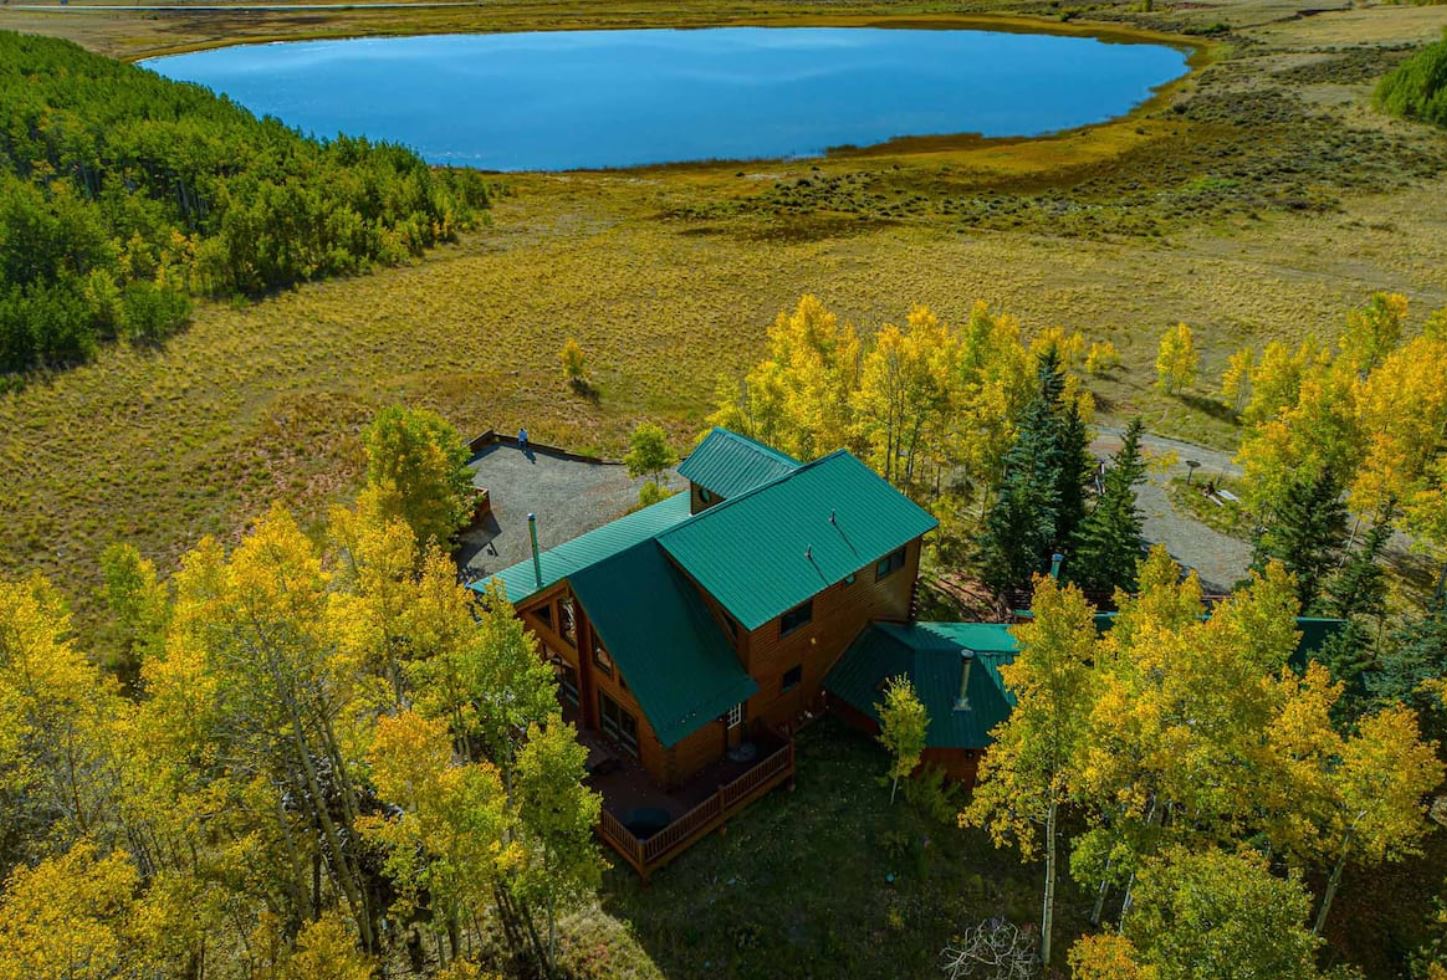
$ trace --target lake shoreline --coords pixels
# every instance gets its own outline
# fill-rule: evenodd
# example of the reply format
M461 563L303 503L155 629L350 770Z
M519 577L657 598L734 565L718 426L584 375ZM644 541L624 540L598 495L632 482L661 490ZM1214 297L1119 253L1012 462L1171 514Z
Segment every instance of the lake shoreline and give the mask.
M306 134L345 134L409 147L437 167L459 167L487 173L612 173L694 167L721 168L1019 143L1087 131L1128 117L1191 74L1188 52L1177 46L1134 42L1124 46L1089 36L966 28L934 29L913 21L884 27L752 27L507 32L377 37L245 45L146 59L140 66L173 80L201 85ZM494 107L486 113L456 115L446 106L456 99ZM591 92L579 109L572 93Z

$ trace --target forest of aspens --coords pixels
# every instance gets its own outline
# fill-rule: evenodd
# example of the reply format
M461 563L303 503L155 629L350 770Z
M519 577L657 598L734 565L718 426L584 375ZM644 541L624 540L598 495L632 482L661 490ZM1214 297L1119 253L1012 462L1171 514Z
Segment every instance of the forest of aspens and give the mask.
M70 3L0 5L0 978L439 978L880 977L1124 980L1447 978L1447 4L1354 0L721 0L207 5ZM598 834L606 803L553 665L502 589L468 572L478 434L517 432L614 473L626 501L574 500L594 527L683 490L674 468L717 425L806 462L844 448L939 522L924 538L914 612L924 621L1007 623L1018 650L997 672L1011 705L965 785L925 762L926 698L902 677L880 685L874 737L821 710L792 733L794 775L643 881ZM488 172L428 163L423 148L357 133L314 133L134 62L267 41L653 28L785 27L997 30L1173 48L1187 66L1121 117L1035 137L921 136L785 159L683 161L601 170ZM486 99L459 98L449 113L491 112Z

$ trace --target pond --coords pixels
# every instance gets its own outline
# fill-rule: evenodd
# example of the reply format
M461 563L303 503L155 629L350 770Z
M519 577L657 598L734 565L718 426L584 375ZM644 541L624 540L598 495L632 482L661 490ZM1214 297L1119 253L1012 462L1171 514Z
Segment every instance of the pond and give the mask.
M1163 45L1107 42L1093 38L989 31L856 28L718 28L714 29L585 31L375 38L237 46L153 59L141 63L167 77L201 83L249 108L321 137L342 133L407 144L433 163L497 170L563 170L719 159L732 160L816 156L834 147L874 145L897 137L934 135L1033 136L1099 122L1127 113L1160 86L1186 72L1186 52Z

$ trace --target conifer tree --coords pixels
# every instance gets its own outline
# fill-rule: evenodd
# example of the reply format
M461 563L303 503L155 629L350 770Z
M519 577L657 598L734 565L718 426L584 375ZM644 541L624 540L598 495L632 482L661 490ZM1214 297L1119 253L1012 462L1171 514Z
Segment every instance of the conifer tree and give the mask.
M1365 685L1370 695L1380 704L1404 703L1417 712L1424 738L1447 742L1447 704L1429 683L1447 676L1447 606L1439 600L1424 615L1405 624L1390 639L1376 661L1375 669L1365 675Z
M1090 467L1085 424L1073 402L1067 407L1064 402L1065 379L1054 347L1041 352L1037 368L1038 392L1024 411L1015 442L1004 457L1001 491L986 518L980 554L986 583L999 591L1016 586L1048 568L1051 552L1065 544L1083 518L1085 484Z
M1260 572L1272 558L1278 560L1296 577L1298 597L1302 608L1311 608L1340 553L1346 537L1347 516L1338 481L1329 469L1323 468L1317 472L1298 478L1289 492L1285 494L1256 535L1252 568Z
M1385 573L1377 560L1392 532L1392 524L1382 519L1370 529L1359 547L1353 550L1341 567L1328 581L1316 611L1346 620L1345 624L1323 644L1315 657L1330 670L1332 678L1344 685L1344 692L1336 707L1335 718L1345 723L1359 716L1366 708L1367 694L1363 676L1373 665L1386 599Z
M1091 513L1086 517L1076 534L1071 561L1066 566L1067 577L1087 591L1109 592L1118 588L1134 593L1137 580L1137 569L1144 544L1142 534L1143 516L1137 506L1135 487L1145 480L1145 465L1139 445L1143 428L1140 418L1135 418L1127 426L1121 449L1114 456L1104 478L1104 489Z

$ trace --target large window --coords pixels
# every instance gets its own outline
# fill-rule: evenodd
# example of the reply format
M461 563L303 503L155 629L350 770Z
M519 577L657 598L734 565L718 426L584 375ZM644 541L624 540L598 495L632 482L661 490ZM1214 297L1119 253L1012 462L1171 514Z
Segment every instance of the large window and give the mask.
M884 579L904 566L906 558L906 547L902 547L877 561L875 568L876 581Z
M636 758L638 754L638 741L636 719L605 693L599 692L601 727L604 734L610 737Z
M811 622L812 618L812 600L809 600L783 614L780 621L780 636L786 636Z

